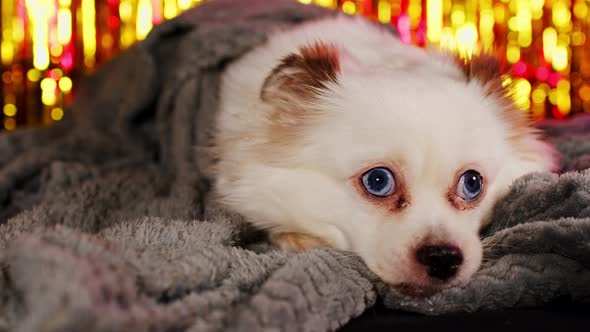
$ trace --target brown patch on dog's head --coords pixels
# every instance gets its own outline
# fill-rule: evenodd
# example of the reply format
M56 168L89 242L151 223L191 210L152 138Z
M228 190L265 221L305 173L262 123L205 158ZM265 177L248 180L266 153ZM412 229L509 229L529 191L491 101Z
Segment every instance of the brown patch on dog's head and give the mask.
M270 134L270 141L284 141L293 136L293 130L307 117L317 111L313 106L313 102L317 100L323 93L327 92L330 84L338 84L337 77L340 72L340 62L337 48L333 45L318 42L307 46L301 47L298 52L286 56L264 81L260 94L261 100L271 105L273 109L269 117L271 123Z
M484 82L486 82L501 77L501 67L499 62L494 56L486 54L474 54L471 58L467 59L456 59L461 64L463 72L467 78L471 79L476 78Z
M299 53L294 53L286 56L264 81L260 96L263 101L282 107L292 106L292 102L299 103L302 101L311 101L319 96L322 90L326 89L329 83L337 83L337 75L340 70L340 66L338 52L335 46L331 44L318 43L299 48Z
M477 80L485 89L486 95L495 95L504 98L508 91L503 85L503 81L501 71L501 66L498 60L493 56L485 54L475 54L469 59L456 58L457 61L467 81Z

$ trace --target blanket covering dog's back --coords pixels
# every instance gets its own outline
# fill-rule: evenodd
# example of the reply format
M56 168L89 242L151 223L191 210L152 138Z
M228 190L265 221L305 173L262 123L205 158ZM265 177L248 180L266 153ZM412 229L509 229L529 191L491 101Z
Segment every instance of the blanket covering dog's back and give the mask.
M212 122L215 114L220 73L228 62L263 42L269 31L333 13L316 7L299 5L295 1L219 0L201 6L155 28L147 40L131 48L88 79L62 122L48 129L32 129L0 134L0 331L131 331L298 330L320 331L336 329L381 300L388 306L430 314L539 305L559 298L588 303L590 294L590 173L534 174L517 181L509 195L496 206L493 225L487 230L484 241L488 246L484 267L467 287L448 290L427 299L407 299L391 291L366 268L359 258L333 250L316 250L296 255L273 250L236 215L218 208L208 198L209 182L205 171L212 161L207 154L194 153L210 144ZM562 171L581 170L590 166L590 118L580 116L568 122L541 124L563 154Z

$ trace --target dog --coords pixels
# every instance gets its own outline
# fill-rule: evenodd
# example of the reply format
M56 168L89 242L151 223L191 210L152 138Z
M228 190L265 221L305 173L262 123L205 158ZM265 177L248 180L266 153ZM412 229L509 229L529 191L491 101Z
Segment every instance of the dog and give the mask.
M267 231L272 242L281 249L298 251L316 248L334 248L358 254L376 275L402 293L414 296L426 295L467 282L481 265L483 248L478 232L488 223L493 205L516 178L528 173L554 169L557 155L512 101L498 62L492 56L476 54L466 61L440 51L429 51L402 43L390 30L362 18L343 15L319 19L270 34L266 42L228 65L221 78L219 115L216 124L215 150L219 159L215 169L214 191L221 203L242 215L254 226Z

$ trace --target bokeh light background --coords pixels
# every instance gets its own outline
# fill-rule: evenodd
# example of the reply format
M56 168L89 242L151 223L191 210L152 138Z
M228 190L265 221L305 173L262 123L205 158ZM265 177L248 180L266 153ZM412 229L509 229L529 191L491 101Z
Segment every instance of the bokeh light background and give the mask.
M402 41L424 47L440 47L453 50L465 57L479 50L491 50L514 76L514 97L523 112L529 112L536 118L563 118L575 113L590 111L590 44L587 40L590 22L589 0L335 0L299 0L299 2L338 9L350 15L363 15L380 22L396 26ZM72 101L80 78L91 73L111 57L146 37L153 26L205 1L203 0L2 0L0 12L1 42L1 67L2 79L0 128L10 130L24 126L39 126L48 125L62 118L64 108Z

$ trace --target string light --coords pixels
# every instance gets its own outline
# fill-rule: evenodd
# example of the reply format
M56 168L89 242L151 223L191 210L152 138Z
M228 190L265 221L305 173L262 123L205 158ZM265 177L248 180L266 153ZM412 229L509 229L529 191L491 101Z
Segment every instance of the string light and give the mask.
M356 5L354 1L345 1L342 5L342 11L347 14L352 15L354 15L356 12Z
M40 80L41 76L41 72L39 70L35 69L31 69L27 72L27 76L28 80L32 82L36 82Z
M409 0L409 2L407 10L407 14L410 19L412 29L416 29L417 28L421 18L422 10L421 0Z
M561 71L566 69L568 65L568 50L566 46L562 45L557 45L559 46L556 46L552 53L552 60L553 68L557 71Z
M64 7L59 9L58 14L57 20L58 30L58 34L57 38L60 44L65 45L69 43L71 39L72 35L72 17L71 12L69 8Z
M166 19L170 19L174 17L178 14L178 10L176 0L163 0L164 4L164 16Z
M119 16L122 23L122 26L120 34L120 42L122 49L126 49L135 41L136 35L136 25L134 21L133 13L134 7L134 2L131 0L121 0L119 7ZM138 21L142 19L138 16L139 20Z
M334 0L316 0L315 3L320 6L324 7L328 7L330 8L335 7L336 3L336 1Z
M65 93L69 93L71 91L73 84L72 80L68 77L62 77L59 81L58 85L60 90Z
M15 52L12 33L12 27L10 23L12 19L11 14L14 10L14 1L2 1L0 9L1 9L1 19L2 36L0 44L0 56L2 64L6 65L10 64L13 60L14 54Z
M4 128L7 130L14 130L16 127L16 120L13 118L8 117L10 118L5 118L3 122L4 124Z
M509 63L515 63L520 60L521 54L520 49L521 48L516 45L509 45L506 50L506 58Z
M137 22L136 29L136 36L137 40L143 40L148 34L152 27L152 14L153 14L151 2L150 0L138 0L137 10L138 12L136 22ZM171 1L165 2L167 3ZM169 11L172 9L168 9Z
M379 0L378 5L378 18L379 22L384 23L389 23L391 20L392 7L390 1L386 0Z
M470 57L475 51L477 47L478 35L477 29L473 23L469 23L460 27L456 32L456 37L457 51L461 57Z
M33 66L40 70L44 70L48 68L50 60L49 55L49 14L51 13L50 8L51 4L49 0L26 0L27 11L29 15L29 20L31 21L33 60Z
M81 0L82 26L83 51L84 57L84 64L88 67L92 67L95 63L95 57L97 44L96 41L95 7L94 0Z
M192 4L191 0L178 0L178 7L179 11L184 11L188 9L192 6Z
M545 102L547 95L543 88L537 88L532 92L531 96L532 102L536 104L541 104Z
M480 18L479 27L481 42L481 47L486 51L492 50L494 41L494 13L491 6L491 1L487 1L483 0L482 3L482 9L480 12Z
M6 104L5 106L4 104L3 111L4 115L8 117L12 117L16 115L17 111L17 109L15 105L13 104Z
M513 94L512 94L516 105L522 110L527 111L530 107L530 100L531 84L526 79L522 78L517 78L512 84L513 89L512 90Z
M338 8L348 15L365 15L378 22L395 25L403 43L452 50L464 59L481 50L495 53L515 75L515 80L507 86L511 88L518 107L536 117L554 116L560 118L574 112L590 111L590 44L586 35L590 29L590 3L585 0L308 0L292 0L305 4L314 4L329 8ZM94 0L15 0L2 2L0 9L0 69L4 90L0 125L7 129L12 129L29 114L28 108L37 107L42 111L44 121L59 121L63 116L63 109L73 98L80 73L88 74L112 56L146 37L155 25L205 1L201 0L108 0L103 2Z
M58 107L54 108L53 108L50 113L51 118L55 121L58 121L62 119L64 114L62 109Z
M430 42L435 43L439 42L441 38L442 34L443 24L443 0L427 0L426 4L427 6L427 25L428 29L427 32L427 37Z

